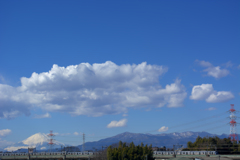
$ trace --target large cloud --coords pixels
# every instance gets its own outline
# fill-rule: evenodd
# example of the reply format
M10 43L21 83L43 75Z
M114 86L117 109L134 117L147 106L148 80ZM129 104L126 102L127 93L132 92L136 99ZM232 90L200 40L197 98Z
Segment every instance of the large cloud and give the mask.
M21 80L21 86L17 87L12 87L8 85L0 84L0 117L5 118L13 118L21 114L29 115L32 108L40 108L47 112L55 111L62 112L66 112L75 115L102 116L100 115L111 114L126 113L128 107L161 107L165 105L169 107L178 107L183 105L183 102L187 94L183 85L177 80L173 83L168 85L164 88L161 87L159 83L159 76L161 76L168 71L166 67L155 65L148 65L146 62L136 65L125 64L121 65L117 65L112 62L108 61L101 64L96 64L82 63L78 65L72 65L65 68L54 64L49 72L37 73L34 72L30 78L22 77Z
M169 128L164 126L162 126L159 130L158 128L158 132L164 132L168 131Z
M234 95L229 91L215 91L213 88L212 84L204 84L200 85L197 85L192 88L192 92L190 98L190 99L197 100L206 100L206 102L212 103L225 102L229 100L234 98Z
M229 70L225 69L221 69L220 66L216 66L216 67L214 66L209 62L196 60L197 63L203 67L208 67L204 70L202 71L207 72L207 75L210 76L217 78L221 78L226 76L230 74ZM230 65L229 63L228 66Z

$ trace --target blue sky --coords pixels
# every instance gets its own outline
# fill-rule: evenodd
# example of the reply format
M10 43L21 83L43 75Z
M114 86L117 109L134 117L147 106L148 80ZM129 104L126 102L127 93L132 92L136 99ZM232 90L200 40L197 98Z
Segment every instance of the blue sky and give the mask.
M0 136L2 145L18 142L38 132L47 133L51 130L58 134L56 140L69 144L77 145L82 143L81 133L86 133L86 141L94 141L124 132L149 133L153 134L190 131L205 131L218 134L229 133L228 119L226 111L230 109L230 104L235 104L235 108L239 110L240 89L239 85L240 59L240 38L239 1L150 1L58 1L2 1L0 3Z

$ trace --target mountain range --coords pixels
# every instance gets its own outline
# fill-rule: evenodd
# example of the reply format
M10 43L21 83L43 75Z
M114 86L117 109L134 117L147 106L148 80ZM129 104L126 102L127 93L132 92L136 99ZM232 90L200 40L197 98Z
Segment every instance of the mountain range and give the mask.
M180 133L176 132L172 133L152 134L133 133L127 132L122 133L115 136L99 140L99 141L90 142L86 142L85 145L85 150L100 150L106 147L107 146L114 144L118 144L119 141L130 143L130 142L134 142L135 145L139 145L143 142L144 145L148 144L148 145L152 144L153 147L162 147L164 146L168 148L172 148L174 144L175 145L178 144L182 145L186 147L187 142L190 141L194 142L195 140L198 136L203 137L207 137L205 136L212 137L217 136L220 138L226 138L229 136L226 134L218 135L209 133L207 132L194 132L188 131L190 132L184 132ZM2 149L2 150L9 151L26 152L28 147L36 147L37 151L47 151L49 148L48 142L49 138L46 134L41 133L37 133L22 141L15 144ZM60 151L61 146L69 146L69 145L56 141L54 141L55 145L54 146L54 151ZM78 147L81 151L82 149L82 145L79 145L75 147Z
M144 145L148 144L148 145L152 144L153 147L162 147L164 146L168 148L172 148L174 146L172 145L180 144L184 146L185 147L187 146L187 142L190 141L194 142L198 136L203 137L207 137L205 136L212 137L217 136L220 138L227 138L228 136L227 134L217 135L218 134L213 134L206 132L194 132L188 131L190 132L184 132L180 133L176 132L172 133L152 134L133 133L127 132L122 133L112 137L93 142L89 142L85 143L85 150L93 150L93 148L98 149L102 149L102 147L105 147L114 144L118 144L119 141L130 143L130 142L134 142L135 145L140 145L142 141ZM82 145L77 146L81 149Z

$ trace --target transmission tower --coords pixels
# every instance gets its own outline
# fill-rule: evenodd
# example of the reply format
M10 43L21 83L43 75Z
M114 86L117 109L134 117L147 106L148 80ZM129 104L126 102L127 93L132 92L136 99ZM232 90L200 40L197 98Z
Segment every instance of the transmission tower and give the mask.
M237 142L238 144L238 136L236 130L236 126L237 124L236 119L237 117L235 116L236 110L234 108L234 104L231 104L231 109L229 110L230 112L230 120L231 120L229 124L230 124L230 133L229 138L230 138L232 142Z
M82 151L83 153L85 150L85 134L83 132L83 138Z
M49 148L51 149L49 149L51 153L52 149L52 148L54 144L54 140L53 137L55 136L51 130L50 133L51 134L46 135L49 137L49 141L48 145L51 146Z

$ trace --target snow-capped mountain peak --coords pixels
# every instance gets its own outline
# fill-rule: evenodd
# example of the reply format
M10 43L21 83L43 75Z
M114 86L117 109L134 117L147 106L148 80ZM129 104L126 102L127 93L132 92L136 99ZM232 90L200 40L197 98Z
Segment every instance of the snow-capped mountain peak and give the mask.
M184 137L188 137L194 135L194 134L195 133L191 132L187 131L189 132L184 132L180 133L176 132L173 133L174 136Z
M26 139L22 141L23 144L31 146L42 145L44 144L42 143L48 142L48 138L49 139L47 135L43 133L37 133L33 135Z
M48 146L49 140L49 136L48 138L47 134L41 133L37 133L33 135L22 141L9 146L5 148L4 149L4 150L9 151L15 151L19 149L28 149L30 147L36 147L37 150L44 150L49 148L49 144ZM58 141L54 141L54 148L61 148L59 147L64 146L66 145Z

